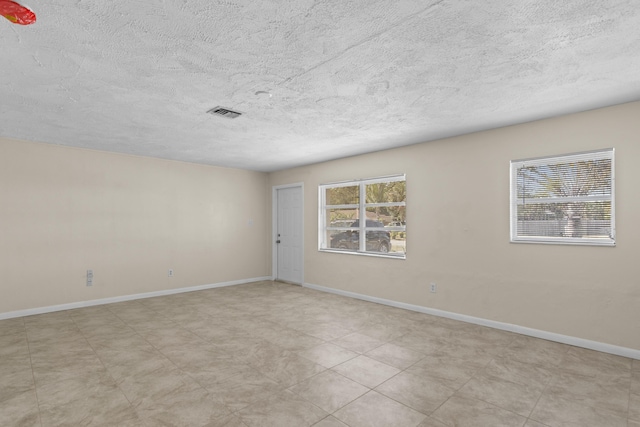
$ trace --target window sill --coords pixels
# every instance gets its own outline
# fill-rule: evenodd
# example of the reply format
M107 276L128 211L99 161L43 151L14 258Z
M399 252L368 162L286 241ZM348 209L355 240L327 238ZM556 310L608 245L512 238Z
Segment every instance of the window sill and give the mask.
M527 244L549 244L562 245L585 246L601 246L614 247L616 246L616 242L612 240L596 239L560 239L556 240L546 239L540 239L531 238L527 239L511 239L510 243L514 243L518 244L522 243Z
M365 252L351 251L347 250L327 249L321 248L317 251L322 252L340 254L353 255L371 257L392 259L396 259L405 260L406 258L406 254L393 254L387 253Z

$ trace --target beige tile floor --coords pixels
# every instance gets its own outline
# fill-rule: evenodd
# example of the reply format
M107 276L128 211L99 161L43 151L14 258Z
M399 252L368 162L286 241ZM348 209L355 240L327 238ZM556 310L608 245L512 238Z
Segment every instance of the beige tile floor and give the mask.
M329 294L280 283L263 282L0 321L0 426L124 426L333 427L398 426L443 427L447 426L602 427L640 427L640 362L625 358Z

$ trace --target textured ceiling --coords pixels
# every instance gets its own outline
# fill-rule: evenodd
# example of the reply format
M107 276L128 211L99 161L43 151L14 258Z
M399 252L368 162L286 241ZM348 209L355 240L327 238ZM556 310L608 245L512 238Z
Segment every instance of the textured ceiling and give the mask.
M30 1L29 6L37 13L38 23L24 27L0 21L0 136L19 139L263 171L270 171L378 150L640 99L640 5L637 0L483 0L341 0L252 0L78 0ZM218 105L238 110L244 115L233 120L205 114L207 110Z

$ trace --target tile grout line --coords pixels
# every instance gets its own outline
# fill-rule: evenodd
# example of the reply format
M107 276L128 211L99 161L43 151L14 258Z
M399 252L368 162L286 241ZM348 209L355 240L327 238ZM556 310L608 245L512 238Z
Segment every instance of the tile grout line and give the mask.
M23 317L22 320L24 331L25 336L27 343L29 354L30 365L32 373L34 392L36 396L36 401L38 408L38 418L40 426L43 426L41 413L40 406L40 400L38 396L37 386L35 378L35 374L33 366L31 347L25 320L25 317Z
M204 386L195 378L187 372L186 372L171 359L167 355L162 352L162 349L157 347L143 336L127 322L118 316L118 314L110 310L113 314L137 335L141 339L152 347L161 355L165 358L181 373L185 375L196 383L205 393L210 394L209 390ZM183 325L164 315L159 311L153 308L148 307L142 304L144 308L150 310L168 320L177 326L177 327L194 335L206 342L215 346L211 341L199 335L184 327ZM223 402L220 403L228 410L230 414L235 415L236 412L234 411ZM245 364L257 372L260 372L252 366L240 361L241 363ZM209 318L214 318L209 314L204 312ZM234 360L238 359L234 356L232 356Z
M429 417L431 415L422 412L409 406L404 403L377 390L377 388L401 374L406 371L409 367L404 369L396 368L400 371L379 384L373 387L369 387L343 375L339 372L328 369L335 373L342 376L342 377L361 385L369 389L368 391L357 397L341 407L337 409L334 413L359 399L360 398L368 393L375 392L405 407ZM395 368L395 367L383 362L377 360L366 355L366 353L361 353L353 358L338 364L334 366L338 366L343 364L360 356L364 356L368 357L377 362ZM377 347L368 351L372 351L390 342L388 341L383 344ZM409 366L412 366L419 362L417 361L413 364ZM343 420L339 420L342 422L346 424ZM426 356L425 357L419 360L423 360Z
M450 396L428 415L430 417L439 409L443 406L452 398L467 384L474 379L475 379L475 374L474 374L464 383L454 391L454 393ZM486 369L487 366L494 360L495 360L495 356L485 365L483 367L480 371ZM497 405L494 405L488 402L484 402L490 404L497 407ZM499 409L503 409L505 408L501 408Z
M118 390L123 396L129 404L138 418L144 426L148 425L146 419L145 419L139 415L137 410L125 392L122 390L113 376L110 369L96 351L90 341L80 327L73 316L70 317L98 359L111 379ZM146 341L141 335L126 322L124 321L107 307L107 310L119 320L128 328L132 331L140 338Z
M334 413L354 402L363 396L373 391L382 395L412 410L416 411L416 410L397 400L383 394L379 392L375 389L405 371L407 369L400 369L398 373L387 379L373 388L365 385L345 376L339 372L333 370L333 367L346 363L360 356L365 356L370 358L367 354L367 352L372 351L389 343L391 341L386 341L379 345L363 353L360 353L351 349L344 347L334 342L335 341L353 333L360 333L358 332L361 328L353 330L353 332L348 333L343 336L330 341L324 341L324 343L331 344L346 350L356 353L357 355L349 359L337 364L330 368L326 368L323 372L317 374L310 378L300 382L299 384L312 378L328 371L341 376L341 377L360 385L368 389L365 393L354 398L335 410L334 412L328 415L332 417ZM372 358L371 359L377 362L395 368L395 367ZM343 420L336 417L335 418L346 424ZM301 396L303 399L308 400ZM369 337L376 339L375 337ZM367 336L366 334L361 334ZM310 403L314 403L309 401Z
M536 420L531 417L545 393L558 379L558 374L557 370L562 363L562 361L566 356L569 351L570 347L569 345L563 354L562 359L558 365L554 366L554 375L545 385L535 404L532 408L528 415L527 420L531 420L538 423L543 424L541 421Z
M167 357L163 354L136 330L132 327L116 313L107 306L107 310L122 322L140 339L148 344L161 354L166 358ZM144 425L148 425L146 419L139 415L137 407L133 405L133 404L127 395L116 382L116 385L119 391L123 394L126 399L130 404L136 414ZM96 354L111 376L109 368L105 365L101 358ZM182 372L173 361L167 358L172 365Z
M70 316L73 322L76 326L87 343L92 350L95 355L98 359L105 370L106 371L116 387L129 403L131 407L135 410L132 403L126 395L120 388L117 384L116 380L113 377L110 371L91 343L74 318Z
M631 420L631 405L632 391L634 375L633 366L633 360L631 363L630 371L629 392L628 396L627 415L627 424L629 424Z
M463 384L448 398L433 411L431 412L430 416L434 413L441 407L445 405L449 400L458 394L463 387L476 378L477 372L481 372L485 370L492 362L496 360L495 354L482 368L475 373ZM490 402L483 400L484 399L472 398L483 402L501 409L502 410L510 412L518 416L525 418L523 425L527 422L528 418L521 415L508 409L502 407ZM504 345L503 349L508 347L515 339L514 336L509 343ZM457 396L461 398L463 397Z

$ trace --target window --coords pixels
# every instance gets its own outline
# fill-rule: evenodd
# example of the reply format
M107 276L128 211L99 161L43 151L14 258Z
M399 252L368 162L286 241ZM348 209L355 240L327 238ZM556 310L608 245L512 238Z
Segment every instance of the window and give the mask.
M406 186L405 175L329 184L319 186L319 250L397 257L404 258L406 253Z
M605 245L615 246L614 195L614 149L559 156L515 161L511 161L511 242Z

